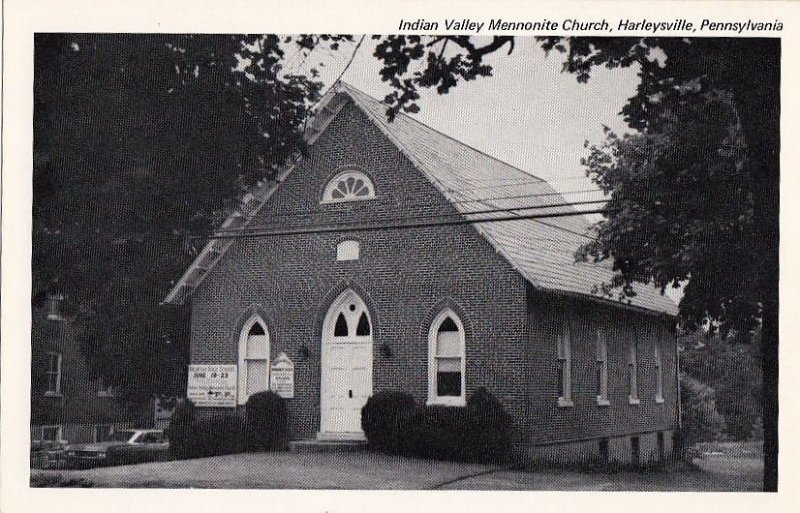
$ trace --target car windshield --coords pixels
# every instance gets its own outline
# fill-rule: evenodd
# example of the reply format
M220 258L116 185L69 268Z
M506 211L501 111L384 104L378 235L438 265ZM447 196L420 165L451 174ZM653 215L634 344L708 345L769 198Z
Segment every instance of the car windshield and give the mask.
M110 438L110 441L114 441L125 442L129 441L136 432L129 430L121 430L119 431L115 431Z

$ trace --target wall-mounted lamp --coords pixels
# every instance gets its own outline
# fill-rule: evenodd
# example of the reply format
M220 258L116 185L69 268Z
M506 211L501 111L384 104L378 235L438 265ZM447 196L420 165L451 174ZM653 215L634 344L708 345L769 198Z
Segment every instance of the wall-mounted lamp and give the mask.
M308 358L310 354L310 350L309 349L306 345L302 345L298 350L299 357L302 359L306 359Z
M385 357L390 359L393 355L392 349L391 348L387 343L383 343L380 347L381 354Z

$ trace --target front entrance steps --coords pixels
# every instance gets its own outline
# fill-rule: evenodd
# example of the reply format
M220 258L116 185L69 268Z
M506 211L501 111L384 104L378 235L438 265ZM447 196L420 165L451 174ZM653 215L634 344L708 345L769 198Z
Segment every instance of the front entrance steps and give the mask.
M366 450L367 445L365 440L329 440L312 439L308 440L289 441L289 448L290 452L295 453L325 452L353 452Z

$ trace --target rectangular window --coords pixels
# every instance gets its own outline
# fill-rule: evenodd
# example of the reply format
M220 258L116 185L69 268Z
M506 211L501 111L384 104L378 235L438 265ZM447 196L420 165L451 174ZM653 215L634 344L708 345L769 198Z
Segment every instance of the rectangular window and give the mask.
M113 433L113 426L110 424L99 424L94 426L93 434L93 438L95 443L103 442L111 440Z
M457 331L440 331L437 336L436 373L436 380L437 396L442 397L446 396L455 397L461 397L461 348L460 333Z
M61 368L62 360L61 353L57 352L47 352L47 387L45 395L60 395L61 391Z
M56 442L61 440L61 425L52 425L48 426L41 426L41 441L51 441Z
M656 392L655 399L657 403L664 403L663 390L663 379L662 362L661 353L658 340L656 340L654 350L655 368Z
M630 346L628 365L629 397L629 404L639 404L638 391L638 340L633 340Z
M609 405L608 394L608 354L606 332L602 329L597 329L596 352L596 397L598 405L605 406Z
M572 406L571 395L571 354L569 325L565 321L557 342L557 382L558 402L559 406Z
M632 436L631 439L631 461L632 465L636 466L640 466L640 438L637 436Z

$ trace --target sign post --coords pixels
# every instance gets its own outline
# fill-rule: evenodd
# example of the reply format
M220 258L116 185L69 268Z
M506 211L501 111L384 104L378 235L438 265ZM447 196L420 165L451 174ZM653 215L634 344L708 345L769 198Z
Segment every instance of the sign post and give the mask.
M188 375L187 398L193 402L196 407L235 407L237 394L237 365L226 365L212 364L210 365L189 365Z
M294 364L285 353L280 353L277 358L273 361L270 371L270 389L283 398L290 399L294 397Z

